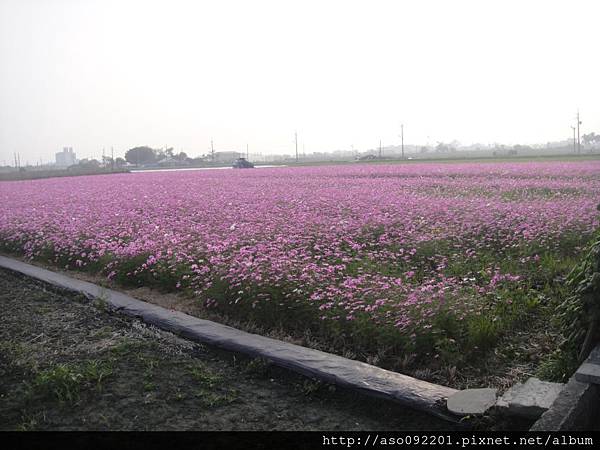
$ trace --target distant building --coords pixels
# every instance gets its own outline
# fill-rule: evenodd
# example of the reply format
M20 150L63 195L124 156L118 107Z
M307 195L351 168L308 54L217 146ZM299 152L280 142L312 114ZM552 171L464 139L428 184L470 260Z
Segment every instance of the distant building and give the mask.
M73 147L64 147L62 152L59 152L55 154L56 160L56 166L67 167L76 164L77 160L76 161L76 156L72 148Z
M220 151L214 153L214 162L227 164L231 164L241 156L241 152L231 151Z
M163 167L174 167L184 165L188 165L189 163L185 160L179 160L179 159L168 156L156 162L156 165Z
M372 154L368 154L358 157L357 156L357 160L362 161L370 160L374 160L379 159L376 155Z

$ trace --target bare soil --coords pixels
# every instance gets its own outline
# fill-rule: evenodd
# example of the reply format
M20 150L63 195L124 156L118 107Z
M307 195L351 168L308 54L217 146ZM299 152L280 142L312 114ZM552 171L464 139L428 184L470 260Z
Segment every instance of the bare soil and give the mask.
M454 425L390 402L373 399L273 368L262 360L250 360L195 344L141 323L106 311L101 303L94 303L81 296L58 291L43 283L0 269L0 304L3 312L0 322L0 430L418 430L451 430Z

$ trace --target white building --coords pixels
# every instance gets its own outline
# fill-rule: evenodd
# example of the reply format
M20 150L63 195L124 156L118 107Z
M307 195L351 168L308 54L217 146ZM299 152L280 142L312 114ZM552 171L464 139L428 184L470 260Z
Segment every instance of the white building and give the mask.
M242 153L234 151L219 151L214 153L214 157L213 161L219 163L223 163L230 164L243 155Z
M56 153L56 166L67 167L76 164L77 160L76 161L76 156L72 148L73 147L64 147L62 152Z

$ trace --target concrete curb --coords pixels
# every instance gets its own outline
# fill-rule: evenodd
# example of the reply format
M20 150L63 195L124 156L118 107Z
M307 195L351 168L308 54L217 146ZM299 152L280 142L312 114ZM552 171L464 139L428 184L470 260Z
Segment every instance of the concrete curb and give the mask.
M276 365L307 376L312 377L369 395L394 401L452 422L457 422L458 418L446 410L446 399L458 391L451 388L430 383L361 362L238 330L234 328L141 301L122 293L87 282L78 280L13 259L0 256L0 267L37 279L58 287L83 294L89 298L100 298L116 311L125 315L138 318L147 323L194 341L208 344L226 350L267 359Z
M531 428L530 431L578 431L589 430L599 422L600 410L600 385L585 381L580 381L579 369L569 380L552 405ZM599 362L600 352L600 346L597 346L582 365Z

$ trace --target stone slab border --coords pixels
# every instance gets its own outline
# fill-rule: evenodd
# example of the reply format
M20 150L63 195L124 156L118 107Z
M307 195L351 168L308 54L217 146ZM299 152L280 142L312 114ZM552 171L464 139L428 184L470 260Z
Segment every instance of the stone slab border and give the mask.
M224 325L194 317L175 310L171 310L136 299L120 292L79 280L7 257L0 256L0 267L37 279L63 289L80 293L89 298L102 299L112 309L120 313L140 319L144 322L194 341L211 345L221 349L267 359L275 365L311 377L380 398L388 399L452 422L457 422L458 418L447 411L446 399L458 391L451 388L427 382L361 362L316 350L246 332Z
M570 379L549 409L535 422L530 431L584 431L593 429L597 426L600 416L600 385L586 377L582 377L580 372L581 368L591 364L600 365L600 344L591 353L578 370Z

